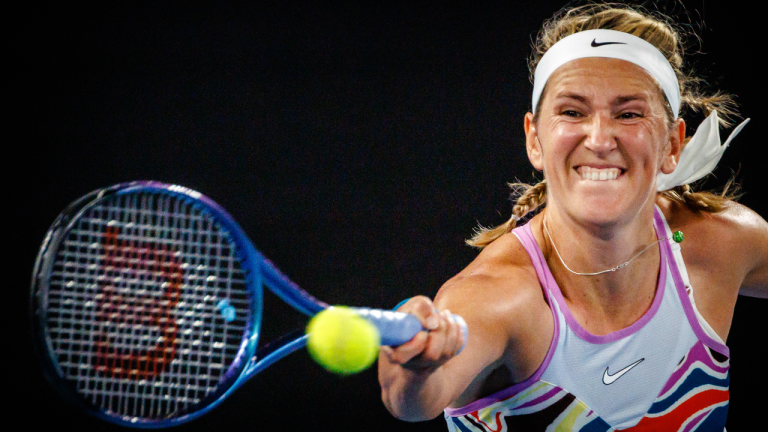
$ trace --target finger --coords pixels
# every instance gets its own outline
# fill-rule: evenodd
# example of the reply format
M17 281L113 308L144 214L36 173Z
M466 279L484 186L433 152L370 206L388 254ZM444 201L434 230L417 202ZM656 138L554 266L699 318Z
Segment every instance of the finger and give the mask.
M450 359L458 353L463 343L461 329L450 310L447 309L440 312L443 321L442 322L445 328L440 332L444 334L444 342L440 355L443 361Z
M448 309L444 309L446 310L440 312L445 314L447 324L446 335L447 340L445 348L445 354L450 357L453 357L457 351L456 347L460 342L460 335L458 329L458 323L454 320L453 315Z
M451 315L451 337L453 341L455 341L453 348L452 355L454 356L458 354L461 350L465 343L463 334L462 329L460 325L457 321L453 319L453 315Z
M394 350L390 347L385 345L381 345L383 346L380 346L380 357L384 357L391 361L394 354Z
M425 360L434 361L438 361L445 357L445 350L448 339L448 332L450 328L448 318L444 311L437 314L440 324L435 330L430 331L426 347L425 346L423 356Z
M427 332L423 331L418 333L411 340L400 346L395 348L386 346L382 346L381 349L387 356L391 362L399 364L404 364L423 353L426 345L428 337Z
M449 358L455 356L459 351L463 343L462 338L461 327L455 319L451 311L446 309L445 312L448 325L447 334L447 340L445 350L445 352Z
M416 296L407 303L407 307L403 308L406 312L413 314L420 320L423 327L428 330L434 330L438 328L440 323L440 317L432 302L428 297L422 296Z

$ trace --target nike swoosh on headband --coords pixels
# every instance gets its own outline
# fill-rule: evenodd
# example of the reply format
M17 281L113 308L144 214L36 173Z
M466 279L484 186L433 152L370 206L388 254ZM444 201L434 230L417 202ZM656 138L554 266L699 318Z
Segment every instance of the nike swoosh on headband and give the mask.
M595 29L578 32L565 37L553 45L541 58L534 73L534 85L531 99L533 112L535 112L544 88L550 76L560 67L573 60L592 57L613 58L630 62L644 69L659 82L676 119L680 109L680 92L678 80L674 70L665 56L653 45L638 37L618 31L601 29Z
M602 380L605 385L609 385L616 381L619 378L625 374L644 360L642 357L641 359L622 369L614 374L609 374L609 369L607 366L604 372Z
M627 43L617 42L605 42L597 43L595 38L591 43L592 48L593 47L597 47L605 45L616 44L625 44Z

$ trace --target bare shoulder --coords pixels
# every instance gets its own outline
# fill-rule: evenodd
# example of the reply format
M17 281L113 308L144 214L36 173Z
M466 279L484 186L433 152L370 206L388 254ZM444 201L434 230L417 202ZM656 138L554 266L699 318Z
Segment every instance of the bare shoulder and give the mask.
M469 266L445 283L436 296L435 302L442 306L463 308L463 304L484 309L484 315L494 318L507 318L510 310L529 306L544 299L536 273L526 251L517 237L512 234L507 234L486 247Z
M768 223L757 213L745 206L731 201L723 212L711 213L692 210L686 206L663 199L659 204L672 230L681 230L685 237L683 244L684 255L696 261L735 265L749 269L768 258Z
M442 287L434 301L439 309L448 309L464 317L470 329L470 337L467 350L481 349L486 357L487 365L455 402L453 406L461 406L528 378L538 367L546 354L554 329L552 316L529 256L517 237L512 234L507 234L486 247L471 264Z
M739 295L768 298L768 224L764 218L746 206L733 202L729 203L725 210L715 213L695 211L684 205L660 199L658 203L673 230L681 230L686 238L680 245L699 309L715 328L719 323L721 336L728 333L736 300Z

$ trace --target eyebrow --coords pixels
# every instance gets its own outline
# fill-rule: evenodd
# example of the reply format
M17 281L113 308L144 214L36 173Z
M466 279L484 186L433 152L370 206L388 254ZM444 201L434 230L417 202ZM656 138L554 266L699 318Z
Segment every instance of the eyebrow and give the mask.
M647 95L643 93L634 94L616 97L612 102L612 105L620 105L629 102L638 100L641 101L648 101ZM572 92L562 92L557 95L556 99L566 98L567 99L572 99L583 103L587 103L587 97L581 94Z
M587 102L587 98L584 96L580 94L571 92L563 92L556 95L555 99L562 99L560 98L572 99L585 103Z
M620 96L614 99L613 104L616 105L620 105L629 102L637 100L642 101L648 101L647 95L640 93L631 95L624 96Z

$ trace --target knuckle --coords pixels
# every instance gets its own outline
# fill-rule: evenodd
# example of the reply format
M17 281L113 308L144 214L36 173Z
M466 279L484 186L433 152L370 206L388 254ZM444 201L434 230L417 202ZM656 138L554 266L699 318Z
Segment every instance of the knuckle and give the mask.
M415 355L415 353L410 352L402 350L395 350L391 357L392 361L397 364L402 364L406 363L412 359Z
M427 351L430 359L436 361L442 358L444 353L446 340L444 335L439 334L435 334L431 339L426 351Z
M417 296L412 299L412 305L415 310L426 311L430 311L434 308L432 302L427 296Z
M410 301L407 309L404 308L405 311L417 317L425 328L432 330L436 328L439 323L435 313L436 311L432 302L427 296L417 296Z

